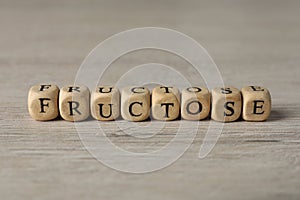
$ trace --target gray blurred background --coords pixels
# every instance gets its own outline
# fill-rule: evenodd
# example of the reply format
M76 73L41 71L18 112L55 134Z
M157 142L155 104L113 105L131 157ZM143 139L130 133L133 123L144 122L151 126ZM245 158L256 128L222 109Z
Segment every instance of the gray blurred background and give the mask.
M133 1L59 0L0 0L0 137L0 199L154 199L299 199L300 174L299 127L300 107L299 103L300 27L300 0L212 0L208 1L190 0L137 0ZM253 123L239 122L225 125L224 131L213 151L203 160L198 159L198 152L206 130L208 121L203 122L196 139L187 153L172 165L160 171L143 175L134 175L117 172L100 164L84 149L72 123L67 123L61 120L47 123L34 122L28 115L26 106L28 87L33 84L52 83L62 86L73 83L78 69L85 56L100 42L112 35L128 29L148 26L163 27L177 30L192 37L206 48L218 66L226 85L232 85L239 88L252 84L265 86L270 89L273 99L273 110L269 121L262 123ZM116 72L128 67L149 62L163 63L178 68L185 68L188 64L177 57L164 52L147 50L124 56L114 64L116 71L109 71L108 81L117 80ZM130 148L135 144L127 137L117 137L112 134L111 139ZM164 140L171 139L163 135L153 144L141 143L150 150ZM194 76L187 69L185 76Z

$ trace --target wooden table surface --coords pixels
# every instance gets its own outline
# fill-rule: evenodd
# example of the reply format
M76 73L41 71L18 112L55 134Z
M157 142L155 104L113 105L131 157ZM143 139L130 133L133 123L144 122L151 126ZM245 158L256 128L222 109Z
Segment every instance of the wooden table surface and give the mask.
M110 1L78 0L74 1L0 0L0 92L0 199L6 200L15 199L131 199L300 199L300 133L299 129L300 115L299 91L300 59L300 1L262 0L248 1L244 0L182 1L162 0ZM204 137L209 120L200 122L198 133L193 143L183 156L170 166L155 172L137 175L117 171L105 166L89 154L81 142L73 123L58 120L44 123L31 120L27 110L27 95L29 87L34 84L45 83L55 83L61 87L73 83L78 69L85 56L100 42L112 35L128 29L147 26L154 26L175 29L192 37L206 48L218 66L226 85L232 85L240 88L247 85L261 85L270 89L273 102L272 114L267 122L257 123L238 122L225 124L223 132L213 150L203 159L198 159L198 153ZM167 134L163 133L151 140L135 139L125 134L120 137L107 127L110 138L114 143L130 150L154 150L166 143L173 137L172 127L180 121L170 122L171 128L163 129ZM113 65L121 70L123 66L130 66L150 62L164 63L181 70L185 65L181 60L157 51L144 51L128 56ZM113 70L106 78L110 80L115 79ZM185 75L193 75L187 71Z

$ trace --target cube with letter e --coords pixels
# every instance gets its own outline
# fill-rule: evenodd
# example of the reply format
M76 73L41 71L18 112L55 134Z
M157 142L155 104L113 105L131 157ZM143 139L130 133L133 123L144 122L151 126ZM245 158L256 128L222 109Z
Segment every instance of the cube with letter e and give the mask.
M268 90L268 89L258 86L249 86L242 88L241 93L242 91L243 101L243 106L242 115L244 120L249 121L265 121L269 117L271 110L271 96Z

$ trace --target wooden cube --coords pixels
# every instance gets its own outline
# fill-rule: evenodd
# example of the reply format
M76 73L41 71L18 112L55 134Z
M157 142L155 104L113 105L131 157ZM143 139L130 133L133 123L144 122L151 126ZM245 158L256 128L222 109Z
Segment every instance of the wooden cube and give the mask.
M58 102L59 88L55 85L45 84L41 84L43 85L36 85L31 87L29 91L28 98L28 109L30 114L33 119L41 121L45 121L55 119L58 115L59 114L58 107Z
M134 87L127 87L122 90L121 99L121 114L123 118L124 119L130 121L142 121L148 119L148 118L150 114L150 91L145 87L138 87L132 86Z
M243 109L242 116L244 120L249 121L266 121L269 116L271 112L271 96L268 90L268 89L258 86L247 86L249 87L245 87L241 90L243 98Z
M59 108L61 117L65 120L70 121L80 121L84 120L88 118L90 113L90 93L88 88L84 86L73 86L72 85L68 86L62 87L59 95Z
M237 88L231 87L225 87L223 88L216 88L212 90L212 107L211 118L216 121L225 122L231 122L235 121L240 118L242 107L242 100L241 93Z
M178 89L174 87L172 87L158 86L153 89L152 94L152 109L151 107L152 115L153 119L160 120L167 120L165 121L173 120L177 119L180 113L180 94Z
M109 86L99 86L92 92L91 97L91 114L93 118L98 120L105 121L114 120L118 118L120 114L120 94L119 90L115 87Z
M207 118L210 112L210 93L207 88L201 87L190 87L183 90L182 89L181 100L181 116L183 119L190 120L201 120Z

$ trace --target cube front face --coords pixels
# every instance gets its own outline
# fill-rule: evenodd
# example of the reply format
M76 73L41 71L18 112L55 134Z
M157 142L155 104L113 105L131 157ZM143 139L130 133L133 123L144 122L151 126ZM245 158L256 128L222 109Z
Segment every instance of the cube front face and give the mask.
M177 119L180 113L180 94L178 89L174 87L172 87L158 86L153 89L152 94L152 107L151 109L152 113L152 117L157 120L161 120L168 121Z
M59 115L58 106L58 102L59 88L55 85L45 84L41 84L43 85L36 85L31 87L28 94L28 109L30 114L33 119L40 121L45 121L55 119Z
M84 120L88 118L90 114L90 93L88 88L84 86L75 86L69 85L71 86L66 86L62 88L61 89L59 97L59 109L61 116L64 120L71 121L80 121Z
M201 120L207 118L210 112L210 93L207 88L201 87L190 87L183 90L182 89L181 104L181 116L183 119L190 120Z
M258 86L247 86L249 87L245 87L241 90L243 97L243 111L242 116L244 120L249 121L265 121L269 117L271 110L271 96L268 90L265 88Z
M114 120L118 118L120 114L120 93L118 89L114 87L110 86L99 86L92 92L91 97L91 113L94 119L100 120L103 121L107 121Z
M143 87L139 87L134 86L130 87L127 87L122 90L121 99L121 112L122 118L128 121L142 121L147 120L150 114L150 92L147 88Z
M223 88L216 88L212 90L212 107L211 118L216 121L225 122L231 122L235 121L240 118L242 107L242 100L241 93L237 88L231 87L225 87Z

